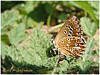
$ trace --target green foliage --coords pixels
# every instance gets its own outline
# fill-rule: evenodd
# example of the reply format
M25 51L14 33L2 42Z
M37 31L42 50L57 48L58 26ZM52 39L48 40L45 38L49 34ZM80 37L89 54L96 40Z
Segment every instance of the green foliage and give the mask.
M1 14L1 29L2 29L7 26L9 25L13 25L16 19L17 21L18 19L18 15L19 13L15 11L9 11L11 12L7 11L6 12Z
M19 25L16 29L11 31L8 37L9 37L10 43L13 45L19 44L21 42L26 39L27 35L25 33L25 25L23 23L19 24Z
M92 36L96 33L97 27L97 25L93 22L91 22L91 19L86 17L82 17L81 20L82 30L83 28L84 34L85 32L88 36Z
M55 9L55 5L49 4L48 3L45 5L45 9L46 11L49 15L47 20L47 24L49 27L50 23L51 17ZM49 10L48 11L48 9L49 9Z
M10 42L7 34L3 34L5 35L1 35L1 41L5 42L6 44L10 44Z
M57 67L57 72L60 74L66 74L67 70L69 67L69 63L67 61L63 61L63 63L58 66L60 67Z
M83 61L90 60L91 59L92 60L91 56L92 58L93 55L92 54L95 42L93 41L96 41L92 38L90 38L87 42L86 47L86 51L83 57Z
M99 21L99 2L97 1L91 1L87 2L94 8L93 10L96 15L96 17Z
M92 61L84 61L86 62L81 61L79 62L77 62L76 66L77 64L77 69L76 70L80 72L78 73L85 74L87 73L88 75L89 71L90 70L94 67L90 66L94 64L94 62Z
M53 12L54 8L51 4L46 4L45 7L46 12L49 14ZM48 11L48 9L49 9L49 10Z
M8 52L6 52L8 48L7 47L5 43L3 41L1 44L1 53L3 57L8 54L6 53ZM4 48L5 48L5 49L4 50Z
M22 21L23 21L23 22L26 26L26 28L31 28L35 26L34 24L33 26L34 22L31 17L25 16L24 17Z
M26 0L25 4L20 5L17 7L21 12L23 14L27 14L34 10L35 4L35 2L27 1Z
M96 18L96 16L93 10L93 9L90 4L89 5L86 1L82 2L75 1L75 3L79 5L86 13L90 13L89 14L93 19L96 23L97 25L98 23L98 22ZM99 7L98 5L97 7Z
M13 62L23 63L21 64L24 65L31 64L39 67L43 66L47 68L47 70L45 71L44 69L44 73L48 70L50 69L52 70L54 66L57 59L57 57L53 57L49 58L47 55L47 51L51 48L49 48L51 44L52 45L49 40L50 40L50 35L49 35L45 33L40 31L41 30L34 29L33 33L34 31L34 33L30 35L31 38L26 45L22 46L19 46L18 43L20 41L22 41L20 35L22 35L22 33L25 34L24 31L22 32L23 29L20 29L21 27L20 28L18 27L20 30L18 31L22 31L20 33L16 35L16 34L15 32L10 35L10 39L12 46L8 46L4 43L2 41L2 49L1 53L2 51L2 56L8 56L12 59L12 63ZM19 65L15 64L18 66L21 66ZM40 71L39 68L38 71ZM7 63L6 61L5 63ZM17 30L16 31L17 33ZM18 36L20 37L17 37Z

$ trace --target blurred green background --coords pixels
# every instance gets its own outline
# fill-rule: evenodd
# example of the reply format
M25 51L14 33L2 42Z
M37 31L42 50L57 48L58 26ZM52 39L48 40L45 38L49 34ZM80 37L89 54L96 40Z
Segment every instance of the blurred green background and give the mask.
M25 73L44 74L49 74L53 73L60 74L71 74L71 73L75 74L79 73L80 74L91 74L93 73L98 74L99 72L99 1L1 1L1 67L2 71L1 72L5 74L11 73L20 73L24 74ZM55 64L58 58L58 55L54 53L54 51L52 49L53 45L50 41L51 38L53 34L50 34L58 31L57 30L58 28L59 30L65 21L67 19L73 15L74 15L78 17L82 26L82 30L83 30L85 36L87 36L86 50L84 55L79 59L78 58L76 62L70 57L66 57L61 65L60 63L59 65L54 72L55 66ZM50 33L48 34L47 32L49 31Z

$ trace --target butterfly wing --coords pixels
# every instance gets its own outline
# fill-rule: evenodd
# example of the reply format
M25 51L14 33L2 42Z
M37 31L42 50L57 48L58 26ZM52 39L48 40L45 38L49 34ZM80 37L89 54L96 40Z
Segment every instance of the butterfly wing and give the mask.
M56 37L55 40L56 46L60 38L61 40L63 37L67 37L72 35L73 34L74 36L75 32L74 28L70 21L66 21L63 27L61 28Z
M83 46L85 42L84 38L82 37L83 35L81 28L81 26L79 20L74 16L72 17L68 20L66 22L57 35L55 39L55 44L57 49L58 47L58 49L62 54L70 56L78 57L80 53L81 54L83 50L83 48L85 46Z

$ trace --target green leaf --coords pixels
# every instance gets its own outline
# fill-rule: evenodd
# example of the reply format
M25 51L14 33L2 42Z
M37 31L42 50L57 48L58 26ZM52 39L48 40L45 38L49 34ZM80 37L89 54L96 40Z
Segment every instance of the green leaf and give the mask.
M93 22L91 22L91 19L86 17L82 17L81 19L81 23L83 32L87 34L88 36L92 36L96 33L97 27L97 25Z
M23 23L19 24L19 25L16 29L11 31L9 36L8 36L11 44L14 45L15 45L21 42L26 39L27 35L25 33L25 25Z
M89 4L85 1L79 1L81 2L77 1L73 1L80 6L85 12L89 13L89 14L96 23L97 25L98 23L98 19L97 21L96 16L93 10L93 9L90 4Z
M34 8L35 3L36 2L26 1L26 6L25 10L26 10L28 14L30 12L35 9Z
M11 24L16 21L17 19L18 21L18 17L19 13L15 11L6 11L6 12L1 14L1 29L2 29L7 26L9 25L13 25Z
M34 27L33 22L34 21L30 18L28 18L26 28Z

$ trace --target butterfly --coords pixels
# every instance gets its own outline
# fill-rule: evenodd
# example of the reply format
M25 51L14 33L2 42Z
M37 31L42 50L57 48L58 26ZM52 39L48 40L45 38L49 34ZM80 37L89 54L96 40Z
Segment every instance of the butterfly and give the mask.
M71 16L68 21L67 19L65 23L56 36L54 42L54 44L58 51L59 49L60 53L66 56L70 56L74 58L78 58L79 57L83 54L85 46L86 41L83 36L83 32L81 28L81 25L77 17L75 16Z

